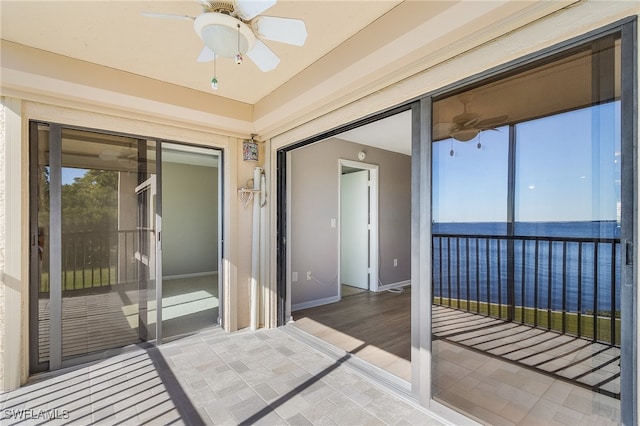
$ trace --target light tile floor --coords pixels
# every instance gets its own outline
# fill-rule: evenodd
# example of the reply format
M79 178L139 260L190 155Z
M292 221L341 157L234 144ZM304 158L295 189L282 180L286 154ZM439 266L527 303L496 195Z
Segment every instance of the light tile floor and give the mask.
M154 348L137 347L126 353L76 368L37 377L20 389L0 394L0 425L40 424L52 416L51 424L101 424L105 425L174 424L200 425L204 424L323 425L434 425L442 424L422 410L358 374L340 360L336 361L280 330L244 331L228 334L220 329L213 329Z

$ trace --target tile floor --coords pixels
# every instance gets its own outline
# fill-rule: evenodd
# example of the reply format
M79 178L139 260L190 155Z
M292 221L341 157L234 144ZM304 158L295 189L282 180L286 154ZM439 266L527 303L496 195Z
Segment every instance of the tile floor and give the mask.
M40 424L50 416L55 417L50 424L101 424L105 425L172 424L200 425L204 424L323 425L437 425L442 424L419 408L358 374L341 360L335 361L279 329L253 332L245 331L228 334L216 328L154 348L135 347L128 352L84 366L38 377L20 389L0 394L0 424Z
M482 423L507 426L512 425L619 425L620 413L620 405L618 400L514 364L505 362L500 359L467 349L459 345L443 340L437 340L433 342L433 365L435 373L433 391L435 399L472 415Z
M433 333L441 339L508 361L515 365L527 367L552 377L570 380L586 387L591 387L601 393L619 399L620 391L620 348L561 333L503 321L460 310L433 305Z

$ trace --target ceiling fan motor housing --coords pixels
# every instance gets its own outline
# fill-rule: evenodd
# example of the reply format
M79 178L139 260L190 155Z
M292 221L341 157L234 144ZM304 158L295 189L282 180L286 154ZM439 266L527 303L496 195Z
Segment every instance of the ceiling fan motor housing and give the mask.
M256 42L256 38L250 27L240 20L228 15L219 13L205 13L198 16L194 21L194 27L195 31L207 47L217 55L222 57L233 58L238 52L244 54L252 49Z

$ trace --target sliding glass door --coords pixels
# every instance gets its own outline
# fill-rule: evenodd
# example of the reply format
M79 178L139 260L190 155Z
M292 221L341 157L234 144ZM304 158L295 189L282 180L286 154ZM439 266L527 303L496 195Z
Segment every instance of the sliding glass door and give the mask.
M222 151L136 137L62 126L57 124L31 122L30 127L30 204L31 208L30 317L30 372L53 370L101 356L107 351L144 341L162 342L162 338L179 336L220 324L220 266L223 253L222 238Z
M154 205L155 195L155 143L147 140L67 128L56 125L31 123L32 176L31 263L31 370L56 369L72 363L86 355L152 338L156 335L152 329L155 293L156 242Z
M617 32L580 45L511 74L435 100L432 115L432 269L433 399L488 423L505 424L552 423L558 421L573 423L620 423L622 416L621 401L633 401L633 395L625 395L624 384L633 369L623 361L629 348L624 336L629 334L631 323L622 321L630 307L624 308L623 264L626 255L623 239L629 229L622 218L633 209L633 200L622 196L633 184L632 175L622 173L623 165L634 162L623 144L622 38Z

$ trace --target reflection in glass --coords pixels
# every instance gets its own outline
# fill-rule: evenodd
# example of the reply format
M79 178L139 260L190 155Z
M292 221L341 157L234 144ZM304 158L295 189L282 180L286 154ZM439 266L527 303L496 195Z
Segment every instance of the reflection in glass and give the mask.
M50 267L49 232L50 224L49 220L50 180L50 170L48 165L49 141L49 132L47 126L37 126L37 168L36 172L37 186L37 244L39 273L37 274L38 280L38 294L37 313L38 325L36 342L37 340L38 364L48 362L50 345L50 318L49 314L50 298L49 267Z
M523 71L433 103L432 209L433 373L432 391L435 399L489 424L551 423L571 415L569 422L616 423L620 422L620 234L621 191L620 144L620 45L617 36L608 36Z
M620 175L620 102L616 101L521 123L516 126L517 146L516 152L515 235L557 237L547 243L531 241L524 242L516 247L516 256L525 258L525 266L537 250L540 258L548 258L547 273L541 270L517 268L516 275L522 278L516 288L516 300L524 300L527 307L553 311L553 315L531 315L530 309L522 315L524 321L533 325L539 324L607 343L620 343ZM564 320L557 312L565 312Z
M40 263L40 292L38 311L38 344L39 362L49 360L50 318L60 317L61 343L50 350L61 347L60 359L64 362L73 358L137 342L148 337L145 329L140 329L139 312L146 307L147 290L150 286L153 294L153 273L155 250L152 245L155 238L153 223L144 219L151 217L151 204L142 200L138 193L142 182L153 180L155 170L153 154L148 156L149 143L144 140L66 128L62 128L60 145L61 163L60 171L61 182L59 190L61 201L59 210L53 211L49 205L50 179L49 133L44 125L38 133L38 240ZM49 269L50 253L54 250L60 253L60 275L61 306L49 303L52 285ZM61 223L61 245L53 248L49 239L51 223ZM59 221L50 221L50 217L58 217Z
M504 126L495 131L479 134L473 142L461 142L451 138L433 144L433 220L435 233L457 233L464 222L466 234L506 234L507 211L505 207L507 202L509 133L508 127Z
M138 210L142 207L137 193L139 185L149 177L149 165L145 142L130 138L68 129L63 129L62 136L62 293L62 343L63 359L125 345L140 341L138 315L140 296L146 297L138 282L146 282L146 271L153 268L153 253L144 250L153 228L141 220L148 216Z

